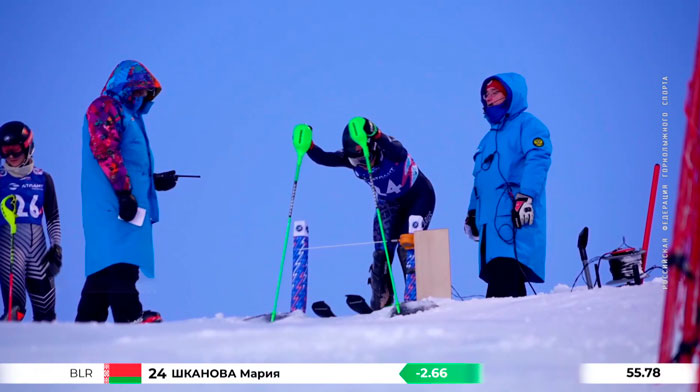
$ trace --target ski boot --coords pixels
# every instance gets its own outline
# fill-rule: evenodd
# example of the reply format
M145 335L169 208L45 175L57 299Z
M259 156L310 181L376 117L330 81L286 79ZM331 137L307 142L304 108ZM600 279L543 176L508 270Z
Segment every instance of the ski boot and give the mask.
M5 321L21 321L24 319L26 312L21 311L19 307L20 306L14 306L9 314L7 313L3 314L0 318L0 320Z
M150 323L159 323L163 321L161 316L160 313L154 311L148 310L144 310L146 311L143 311L141 316L132 323L143 323L141 324Z
M372 290L372 294L370 302L370 307L374 310L378 310L386 306L389 306L393 304L393 293L391 289L391 284L386 265L386 257L384 251L375 251L373 254L373 263L370 269L370 277L368 281Z

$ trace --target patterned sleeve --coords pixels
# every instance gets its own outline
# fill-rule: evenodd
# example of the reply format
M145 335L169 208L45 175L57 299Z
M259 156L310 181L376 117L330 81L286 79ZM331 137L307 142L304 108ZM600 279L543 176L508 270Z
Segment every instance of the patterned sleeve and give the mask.
M131 190L130 178L129 178L120 149L121 137L124 130L120 111L115 100L111 97L103 96L95 100L88 109L87 114L87 118L90 136L90 148L93 154L115 191L120 191Z
M58 205L53 178L46 172L44 172L46 180L44 195L44 214L47 224L47 230L49 234L50 244L53 245L61 245L61 228Z

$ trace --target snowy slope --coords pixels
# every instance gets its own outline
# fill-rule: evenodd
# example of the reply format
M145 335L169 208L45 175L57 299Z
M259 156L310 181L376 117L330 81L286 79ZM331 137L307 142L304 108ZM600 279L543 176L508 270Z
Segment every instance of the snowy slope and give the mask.
M438 309L405 317L388 318L387 310L372 315L325 319L296 315L273 324L245 321L238 317L216 317L164 323L160 325L78 325L70 323L44 324L0 324L0 357L3 362L271 362L476 362L484 364L484 384L469 386L393 386L331 386L220 385L202 386L76 386L1 385L0 391L27 391L50 390L64 391L121 390L172 390L335 391L344 390L381 391L415 390L428 391L652 391L690 391L688 385L582 385L578 383L578 365L583 362L654 362L656 358L664 294L661 283L657 280L639 287L607 288L591 291L577 289L572 293L561 285L551 293L517 299L476 299L463 302L443 301ZM327 301L339 308L342 304L342 297L337 302Z

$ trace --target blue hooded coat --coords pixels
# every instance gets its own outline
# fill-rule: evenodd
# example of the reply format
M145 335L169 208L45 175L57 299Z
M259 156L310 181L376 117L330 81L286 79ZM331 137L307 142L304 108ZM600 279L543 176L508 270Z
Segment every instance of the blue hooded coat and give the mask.
M93 104L107 101L119 109L121 126L115 127L121 131L120 153L130 180L131 190L140 208L147 210L142 227L118 219L119 203L113 187L91 150L89 124L86 116L83 131L81 188L82 194L82 214L85 239L85 257L86 275L90 275L114 264L127 263L139 266L145 276L154 278L154 255L152 235L152 224L159 221L159 209L153 179L154 162L142 116L148 111L149 105L133 105L133 91L137 89L156 89L156 95L160 90L160 86L156 79L140 64L134 61L124 61L117 66L104 88L101 97L97 98Z
M547 127L533 115L527 112L527 89L524 77L515 73L504 73L487 78L481 87L482 105L487 107L483 97L487 83L494 79L500 81L507 91L506 101L502 104L505 114L500 118L486 117L492 127L480 142L474 157L474 186L470 197L469 210L476 210L476 221L480 237L479 268L481 278L488 283L489 279L485 272L485 265L495 258L502 257L516 259L522 264L527 281L544 282L545 274L546 226L546 207L545 187L547 175L551 162L552 145ZM517 192L533 198L534 223L515 230L511 213Z

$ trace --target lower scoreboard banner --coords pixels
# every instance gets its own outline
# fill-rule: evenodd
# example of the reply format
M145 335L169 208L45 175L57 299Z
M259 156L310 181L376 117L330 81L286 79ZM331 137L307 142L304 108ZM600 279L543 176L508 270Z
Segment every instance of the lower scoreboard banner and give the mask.
M698 384L698 364L694 363L598 363L587 363L581 365L579 372L580 382L584 384Z
M472 363L291 363L98 363L1 363L0 368L0 384L473 384L482 382L482 365Z

